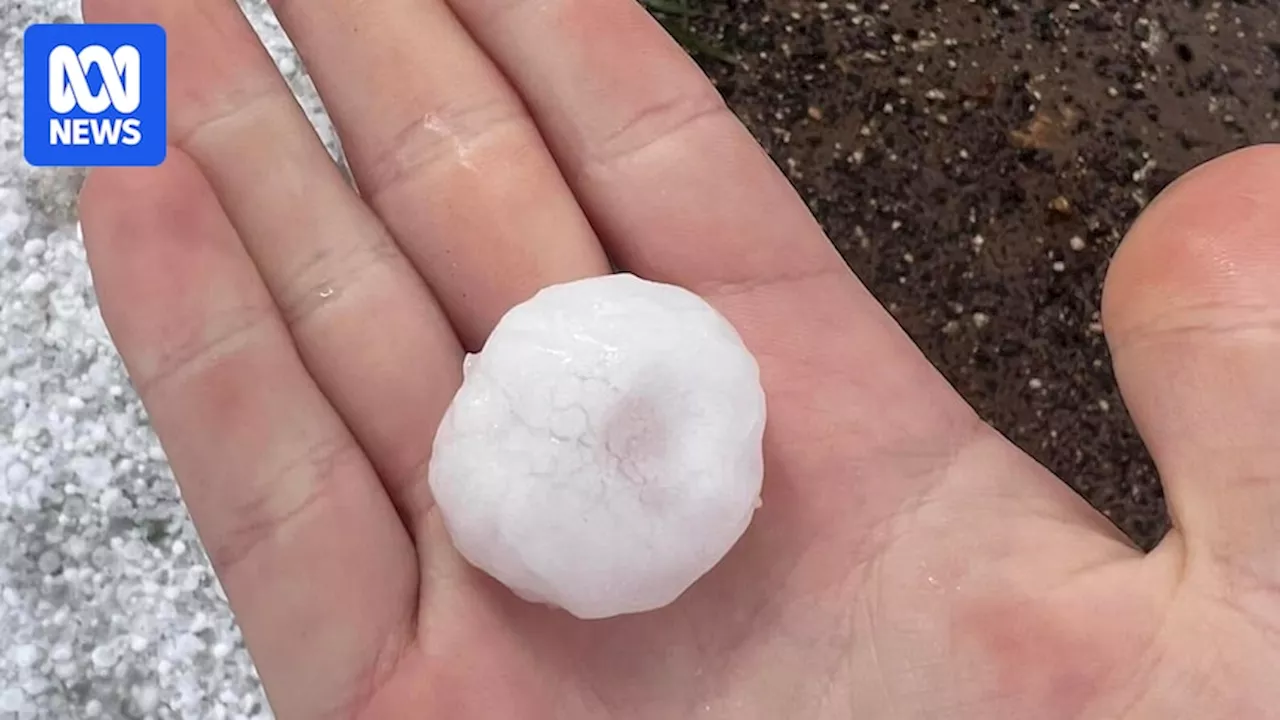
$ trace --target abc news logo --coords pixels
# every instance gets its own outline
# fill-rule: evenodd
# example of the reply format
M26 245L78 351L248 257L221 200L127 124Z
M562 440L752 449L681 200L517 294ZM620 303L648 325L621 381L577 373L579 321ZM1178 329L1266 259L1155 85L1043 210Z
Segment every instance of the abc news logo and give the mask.
M162 163L167 152L167 43L163 27L152 24L38 24L29 26L24 33L24 154L29 164L46 167L151 166Z
M141 104L141 59L138 49L131 45L122 45L113 53L100 45L90 45L78 52L65 44L53 49L49 56L49 106L54 113L65 115L77 109L96 116L111 108L124 115L134 113ZM118 145L135 146L142 141L141 119L120 117L106 118L62 118L50 119L50 145ZM88 75L90 68L97 68L101 76L101 87L96 93L90 90Z

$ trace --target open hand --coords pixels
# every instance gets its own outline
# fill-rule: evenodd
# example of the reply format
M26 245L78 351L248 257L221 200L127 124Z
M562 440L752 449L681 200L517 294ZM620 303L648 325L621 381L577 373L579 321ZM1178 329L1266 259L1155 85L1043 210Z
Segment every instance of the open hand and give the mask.
M1280 708L1280 300L1280 150L1253 148L1203 167L1165 193L1132 231L1111 268L1103 317L1125 398L1160 467L1177 528L1152 555L1139 552L1076 495L976 417L850 273L800 199L690 61L636 3L625 0L276 0L278 15L300 50L337 126L359 190L351 188L325 151L233 0L85 0L86 20L160 22L169 30L171 155L160 169L94 171L82 194L82 220L103 313L165 448L279 718L1260 718ZM770 406L764 503L747 535L723 563L667 609L590 623L523 602L461 561L449 544L426 487L425 470L435 426L459 384L463 349L477 349L505 310L548 284L606 272L615 267L698 291L732 320L759 359Z

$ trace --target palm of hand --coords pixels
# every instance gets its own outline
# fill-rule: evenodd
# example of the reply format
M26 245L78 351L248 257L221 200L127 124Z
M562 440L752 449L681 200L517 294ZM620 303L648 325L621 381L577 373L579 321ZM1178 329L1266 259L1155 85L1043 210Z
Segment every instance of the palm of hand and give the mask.
M770 493L755 526L730 558L671 607L654 613L585 624L514 599L490 581L470 579L442 594L439 628L373 705L375 717L402 717L418 707L437 707L441 716L546 717L1047 718L1263 717L1279 698L1269 676L1277 660L1275 601L1238 606L1239 589L1193 567L1182 538L1172 535L1157 553L1144 557L1043 470L984 426L971 422L952 447L933 448L922 438L876 457L813 440L836 429L802 419L815 416L812 402L793 409L784 402L777 415L801 419L771 432ZM835 368L795 380L795 397L816 398L841 371ZM863 395L835 392L832 420ZM874 487L851 488L866 472L881 479ZM798 484L809 497L786 497ZM866 427L843 430L865 438Z
M846 270L800 201L697 73L638 8L619 0L340 3L322 15L282 1L277 8L335 117L361 194L347 186L320 147L233 2L86 0L87 20L163 22L171 39L171 160L157 170L95 172L81 198L86 240L104 314L167 451L277 712L283 717L1100 717L1259 717L1280 700L1265 671L1280 662L1280 576L1274 561L1280 459L1271 432L1280 418L1276 308L1276 211L1256 200L1280 175L1280 156L1266 148L1231 156L1179 184L1134 229L1113 266L1104 315L1122 389L1161 468L1178 528L1158 551L1144 557L1052 476L979 422ZM431 432L457 384L462 348L478 346L504 309L544 284L607 271L610 263L700 292L736 323L759 358L770 403L764 507L737 549L675 604L656 613L585 623L522 602L463 564L449 546L422 479ZM648 73L633 72L632 57L646 57Z

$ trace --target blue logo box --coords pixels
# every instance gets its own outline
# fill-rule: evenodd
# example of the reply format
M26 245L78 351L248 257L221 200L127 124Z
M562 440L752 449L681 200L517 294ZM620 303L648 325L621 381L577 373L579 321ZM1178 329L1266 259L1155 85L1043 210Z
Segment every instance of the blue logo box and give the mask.
M152 24L34 24L24 34L24 157L33 166L87 167L98 166L155 166L164 162L167 145L167 45L164 27Z

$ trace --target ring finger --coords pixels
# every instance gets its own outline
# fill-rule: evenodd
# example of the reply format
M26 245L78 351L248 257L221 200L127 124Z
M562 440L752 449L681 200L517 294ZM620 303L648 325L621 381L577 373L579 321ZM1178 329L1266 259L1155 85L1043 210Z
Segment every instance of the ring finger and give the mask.
M234 0L179 2L168 0L84 0L84 16L90 22L157 22L165 27L169 40L169 136L200 165L286 321L307 368L369 456L412 532L431 501L422 478L434 429L460 379L460 349L450 324L421 278L376 217L342 177Z

